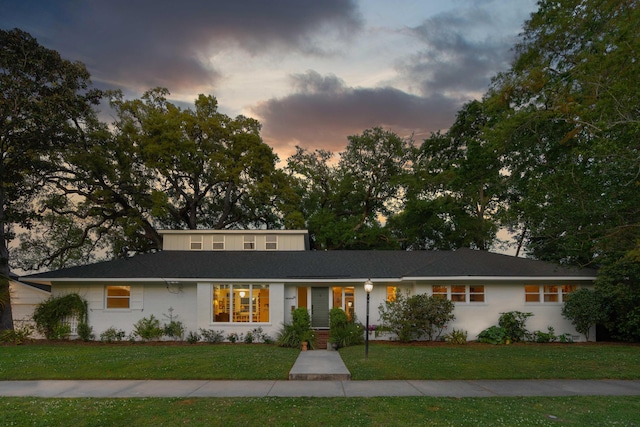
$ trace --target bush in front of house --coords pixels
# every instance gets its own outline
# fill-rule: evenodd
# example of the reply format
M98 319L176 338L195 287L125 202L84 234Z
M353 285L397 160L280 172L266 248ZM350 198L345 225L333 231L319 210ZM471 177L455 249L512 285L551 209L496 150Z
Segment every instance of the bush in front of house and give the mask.
M311 323L309 313L307 309L303 307L295 309L292 313L292 323L288 324L284 323L278 334L277 340L276 341L279 346L283 347L300 348L303 342L307 342L312 349L316 347L316 340L315 335L311 327Z
M350 321L346 313L340 308L332 308L330 311L330 333L329 342L337 344L338 347L345 347L362 344L364 341L364 329L363 325L355 321L355 317Z
M122 341L126 335L125 331L121 329L117 329L114 327L110 327L100 334L100 340L107 343L118 342Z
M68 319L75 317L79 323L87 323L88 310L86 301L76 293L72 293L66 295L50 298L37 305L34 311L33 317L37 330L41 333L48 339L65 339L69 337L71 330L69 324L67 323Z
M145 341L159 340L163 336L164 332L159 320L152 314L149 318L144 317L139 320L134 325L133 336Z
M602 298L599 293L593 290L585 288L581 288L567 295L562 308L562 313L563 317L571 321L577 331L585 336L586 341L589 341L590 332L592 327L598 323L605 320Z
M395 333L399 341L406 342L423 338L430 340L438 340L447 324L455 319L454 311L454 303L444 298L423 294L411 295L398 292L394 301L386 301L379 306L379 316L382 323L375 329Z
M513 342L521 342L529 339L533 336L527 330L525 326L527 319L534 315L531 313L526 313L518 311L511 311L500 314L498 326L494 325L482 331L478 336L478 342L494 344L509 344Z

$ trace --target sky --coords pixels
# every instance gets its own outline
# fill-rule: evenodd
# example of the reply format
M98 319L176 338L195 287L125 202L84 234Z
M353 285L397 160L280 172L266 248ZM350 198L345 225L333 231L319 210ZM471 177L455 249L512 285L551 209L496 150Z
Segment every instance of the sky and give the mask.
M347 136L361 134L365 129L380 126L420 142L432 132L449 128L462 104L482 97L496 73L507 70L514 54L513 49L525 21L537 6L533 0L103 0L0 0L0 29L20 28L35 37L41 45L59 52L63 58L84 63L91 74L94 86L104 89L121 89L127 98L137 98L150 88L165 87L171 92L169 100L189 109L199 93L216 96L221 112L231 116L243 115L255 118L262 124L262 137L284 161L295 152L295 146L339 152L348 144Z

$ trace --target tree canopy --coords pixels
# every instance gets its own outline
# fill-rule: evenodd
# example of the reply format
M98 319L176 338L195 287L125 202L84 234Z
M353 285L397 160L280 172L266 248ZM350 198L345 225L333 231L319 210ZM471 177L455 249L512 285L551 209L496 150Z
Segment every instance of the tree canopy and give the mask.
M41 192L45 181L55 168L51 161L58 151L79 143L83 137L83 128L85 121L93 116L92 106L100 100L101 92L90 88L89 74L83 64L63 60L57 52L42 47L32 36L18 29L8 31L0 30L0 286L0 299L3 303L0 329L12 328L10 297L8 293L9 257L7 242L12 236L11 230L14 225L29 227L39 216L32 203Z

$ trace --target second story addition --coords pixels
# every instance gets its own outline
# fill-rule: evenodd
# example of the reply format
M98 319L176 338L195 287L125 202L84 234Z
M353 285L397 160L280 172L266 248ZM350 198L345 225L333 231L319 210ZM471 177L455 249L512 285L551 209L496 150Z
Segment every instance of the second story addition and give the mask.
M307 230L160 230L163 240L163 250L196 251L294 251L309 250L309 238Z

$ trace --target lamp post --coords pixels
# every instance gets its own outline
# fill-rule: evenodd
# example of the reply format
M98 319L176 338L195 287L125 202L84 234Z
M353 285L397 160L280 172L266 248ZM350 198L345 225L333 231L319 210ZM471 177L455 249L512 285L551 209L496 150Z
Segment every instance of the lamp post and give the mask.
M369 278L364 284L364 288L367 296L366 307L366 320L365 343L365 358L368 359L369 337L369 314L370 298L370 294L373 288L373 283Z

